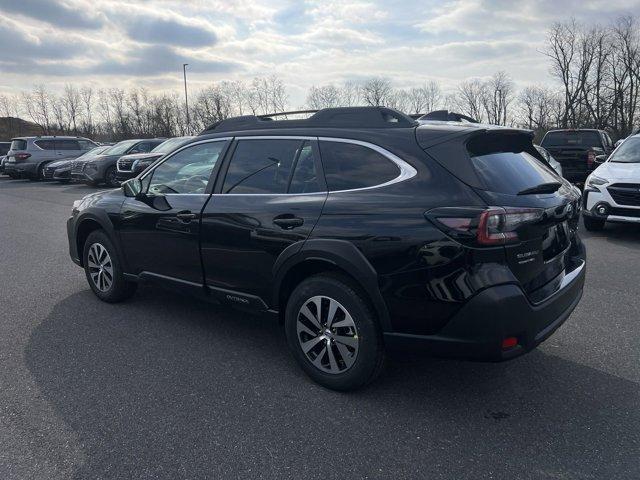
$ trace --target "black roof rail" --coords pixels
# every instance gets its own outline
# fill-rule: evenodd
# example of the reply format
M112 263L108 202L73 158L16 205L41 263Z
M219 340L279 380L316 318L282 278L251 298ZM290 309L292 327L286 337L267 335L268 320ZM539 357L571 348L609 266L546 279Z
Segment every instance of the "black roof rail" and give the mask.
M319 110L303 110L291 112L284 112L266 115L249 115L229 118L215 123L204 130L201 134L224 132L225 131L267 129L274 128L290 127L363 128L386 128L413 127L417 126L417 122L403 113L387 107L375 107L345 107L327 108ZM307 119L294 119L274 120L273 117L292 115L305 113L314 113Z
M461 122L465 121L471 123L480 123L479 121L471 117L458 113L454 112L450 112L447 110L436 110L428 113L420 117L419 120L425 121L448 121Z

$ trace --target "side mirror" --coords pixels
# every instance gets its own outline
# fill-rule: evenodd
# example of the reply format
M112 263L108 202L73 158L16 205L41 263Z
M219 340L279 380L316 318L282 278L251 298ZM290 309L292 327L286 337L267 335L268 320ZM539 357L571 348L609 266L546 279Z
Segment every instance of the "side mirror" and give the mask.
M606 155L596 155L595 158L595 163L600 164L604 163L607 160L608 156Z
M121 187L123 191L125 196L138 198L145 195L143 191L142 181L136 177L123 182Z

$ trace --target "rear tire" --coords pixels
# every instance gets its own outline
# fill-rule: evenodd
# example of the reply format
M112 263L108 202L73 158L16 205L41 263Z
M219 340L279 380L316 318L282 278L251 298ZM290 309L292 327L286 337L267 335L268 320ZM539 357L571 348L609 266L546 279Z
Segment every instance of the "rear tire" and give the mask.
M324 387L335 390L346 391L358 389L370 383L378 376L382 368L384 359L384 347L380 328L373 310L366 296L354 282L346 276L334 274L320 274L306 279L295 288L288 299L285 316L285 329L288 345L295 359L308 376Z
M601 231L604 229L606 220L603 219L590 217L588 216L583 216L583 222L585 227L587 231Z
M83 248L83 264L87 280L94 294L103 301L110 303L115 303L123 301L131 297L137 289L137 283L128 281L124 278L121 261L111 241L103 230L95 230L89 234Z

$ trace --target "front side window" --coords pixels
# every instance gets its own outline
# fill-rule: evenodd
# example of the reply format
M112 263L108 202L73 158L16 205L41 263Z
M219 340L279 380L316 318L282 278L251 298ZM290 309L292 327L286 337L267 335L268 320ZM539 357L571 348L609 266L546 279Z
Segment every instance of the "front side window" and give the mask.
M288 193L311 193L323 191L322 185L319 174L311 142L307 141L301 146L298 152L295 168L290 183Z
M303 142L295 139L273 139L245 140L239 140L228 168L222 191L223 193L262 194L273 194L286 193L293 162Z
M148 193L153 194L204 194L211 174L226 144L224 141L218 141L195 145L178 152L159 165L145 180L148 185Z
M320 141L321 158L327 184L330 191L337 191L371 187L383 184L397 178L400 174L400 169L395 163L380 153L366 146L350 143L330 141Z

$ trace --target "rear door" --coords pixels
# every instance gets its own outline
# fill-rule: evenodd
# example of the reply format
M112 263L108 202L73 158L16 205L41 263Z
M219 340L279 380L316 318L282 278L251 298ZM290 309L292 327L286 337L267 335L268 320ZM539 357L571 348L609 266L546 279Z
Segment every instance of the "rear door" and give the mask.
M145 175L142 180L144 194L135 198L127 197L122 205L118 227L125 255L132 273L152 275L167 282L201 285L203 281L199 245L201 215L204 206L210 198L211 180L215 175L228 144L228 139L198 143L177 151Z
M475 189L487 204L504 208L509 212L509 208L519 209L520 218L527 219L516 231L519 242L505 247L507 260L510 267L527 292L532 292L563 272L566 266L565 254L571 246L576 226L579 198L571 185L560 177L547 165L538 159L529 136L515 133L509 134L497 132L478 135L467 142L466 148L472 164L481 182L481 187Z
M55 142L56 151L56 155L58 159L72 159L76 158L82 154L83 150L78 140L70 139L56 139Z
M236 139L216 186L216 191L205 207L202 218L202 257L206 283L222 300L259 309L269 304L272 290L272 271L276 260L286 248L299 250L319 219L327 194L318 155L317 140L311 137L246 137Z

